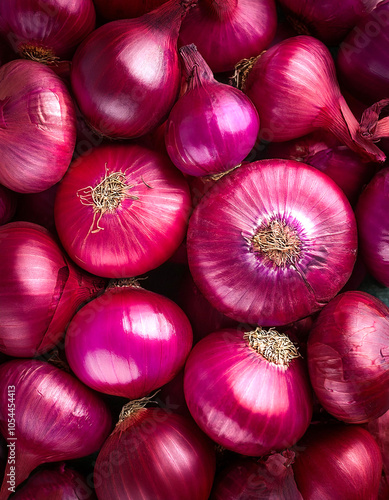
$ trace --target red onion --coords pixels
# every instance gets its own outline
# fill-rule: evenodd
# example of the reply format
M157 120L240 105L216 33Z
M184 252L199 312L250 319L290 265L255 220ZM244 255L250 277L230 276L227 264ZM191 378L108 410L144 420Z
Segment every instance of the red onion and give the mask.
M63 81L48 67L32 61L15 60L8 63L0 68L0 183L17 192L28 193L46 190L60 180L70 164L75 144L75 113L71 97Z
M5 478L0 493L0 500L8 499L10 486L14 488L26 479L32 470L43 463L74 459L86 456L100 449L111 429L111 415L104 402L93 392L71 375L45 362L34 360L13 360L0 366L0 429L8 442L8 458ZM15 406L12 414L15 421L14 431L9 425L10 400ZM11 463L13 457L16 463Z
M157 9L136 19L120 20L105 24L93 32L79 47L73 59L71 76L72 88L81 111L94 129L106 136L117 138L130 138L142 136L161 124L167 116L178 95L180 80L180 70L177 49L178 34L182 19L188 10L198 0L170 0Z
M284 500L303 500L303 498L298 490L294 479L293 470L291 466L294 459L294 453L288 450L281 453L275 453L263 459L258 460L246 459L238 459L219 474L216 479L210 500L267 500L271 499Z
M45 500L92 500L96 499L93 490L87 485L84 477L76 471L66 467L64 462L53 469L44 469L33 474L28 480L12 497L13 500L35 500L39 497Z
M371 13L364 17L345 39L339 48L337 60L337 68L340 81L352 94L370 104L379 100L389 97L389 34L387 29L389 21L389 0L380 1Z
M193 44L181 48L180 53L184 62L184 71L189 75L188 82L188 87L184 95L180 97L172 109L167 122L165 139L166 149L172 161L182 172L194 176L199 176L219 174L237 166L242 162L254 146L259 130L259 123L258 114L254 106L244 93L230 86L216 81L209 67Z
M55 63L57 59L71 57L76 47L95 27L95 10L92 0L52 0L48 1L36 0L3 0L0 4L0 31L7 39L12 48L22 57L50 64Z
M15 193L1 185L0 186L0 226L10 221L14 215L16 210L17 204L17 197Z
M291 20L295 28L302 34L309 34L321 40L325 43L331 45L337 45L357 23L357 22L373 9L380 0L343 0L341 3L336 0L327 0L324 2L318 2L314 0L280 0L280 3L291 16Z
M306 431L312 417L312 395L305 367L296 347L285 334L281 334L274 329L264 330L259 327L254 331L246 332L236 329L226 329L215 332L202 339L192 350L185 366L184 387L185 396L189 410L200 428L216 442L226 448L242 455L257 456L266 454L273 450L281 450L296 443Z
M311 331L308 341L308 361L311 383L320 402L326 411L338 419L350 423L362 423L379 417L389 409L389 308L378 299L364 292L350 291L338 295L322 310Z
M358 426L331 426L327 426L311 429L298 445L295 462L293 466L296 482L299 490L305 500L366 500L376 500L379 486L382 466L382 460L380 451L372 436L364 429Z
M28 193L19 195L15 219L20 221L31 222L42 226L49 230L52 234L56 234L56 230L54 218L54 203L59 185L58 183L47 190L37 193Z
M107 0L93 0L98 13L104 18L108 20L126 19L138 17L153 10L167 1L168 0L110 0L108 3Z
M83 268L99 276L119 278L132 277L146 272L157 267L167 260L178 247L185 235L190 209L190 198L188 186L182 175L171 163L168 157L160 153L135 144L102 146L93 150L73 163L63 180L57 194L55 206L55 218L57 230L63 245L72 259Z
M231 70L242 59L257 55L269 45L276 32L277 18L274 0L200 0L197 6L192 9L182 24L180 32L179 45L194 43L211 68L213 72L222 72Z
M0 288L0 350L10 356L23 357L31 357L48 351L60 340L66 326L77 309L82 303L98 294L103 288L103 281L82 271L69 262L54 239L47 230L40 226L26 222L13 222L0 227L0 273L1 277Z
M142 408L143 402L135 401L130 406L104 444L98 456L94 471L94 483L99 500L115 500L129 498L139 499L200 500L208 500L215 472L215 453L211 444L191 420L159 408Z
M120 286L108 289L103 295L85 305L73 318L68 328L65 341L66 356L70 366L77 377L88 386L100 392L132 399L139 399L173 379L183 367L192 345L193 338L190 323L181 309L169 299L161 295L143 289L136 285Z
M352 209L344 195L331 179L317 170L302 163L289 160L262 160L241 167L218 181L196 207L191 218L187 237L189 265L195 282L205 297L217 310L238 321L268 326L285 325L309 315L320 309L339 292L350 276L356 259L357 237L355 219Z
M389 208L389 168L387 167L377 173L362 193L357 204L356 213L361 254L370 274L382 284L389 287L389 248L387 243L389 238L389 224L387 216Z
M239 85L253 102L258 111L261 125L259 137L263 140L273 142L281 142L301 137L322 128L331 132L344 144L365 158L372 161L385 161L385 155L369 140L364 138L359 131L359 125L340 92L336 77L334 64L330 52L322 42L310 36L296 36L285 40L272 47L263 54L248 63L248 67L239 68L237 79L243 80Z

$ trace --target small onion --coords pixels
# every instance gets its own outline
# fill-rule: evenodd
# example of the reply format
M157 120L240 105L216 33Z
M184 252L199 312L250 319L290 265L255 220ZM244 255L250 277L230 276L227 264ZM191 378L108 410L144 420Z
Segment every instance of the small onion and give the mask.
M311 429L298 444L296 448L296 458L293 466L295 478L298 488L305 500L377 500L382 466L382 458L378 446L369 432L358 426L327 426Z
M111 415L106 405L94 392L87 388L73 376L43 361L31 360L14 360L0 365L0 429L4 436L9 436L9 404L11 398L15 407L13 414L15 421L14 440L9 440L8 445L14 443L13 450L9 448L6 475L11 471L10 467L14 466L15 487L27 478L31 471L41 464L84 457L100 449L111 429ZM8 498L8 488L7 479L4 479L0 493L1 500ZM14 451L16 455L15 463L10 462Z
M268 330L258 328L254 331L245 333L236 329L226 329L215 332L202 339L192 350L185 366L184 385L185 396L189 410L200 428L213 440L227 449L243 455L258 456L266 454L273 450L281 450L296 443L307 430L312 414L312 394L304 364L295 346L287 336L272 329Z
M0 226L10 221L14 215L17 207L18 201L16 194L12 191L8 189L1 185L0 186Z
M76 135L76 120L72 99L63 81L49 67L32 61L16 60L8 63L0 68L0 182L12 190L23 193L39 192L48 189L61 179L69 166L75 145Z
M54 209L56 226L61 241L70 257L81 267L96 275L113 278L126 278L145 273L157 267L171 257L184 238L191 206L189 188L181 173L172 165L168 157L159 152L134 144L119 144L97 147L74 162L65 176L58 190Z
M339 295L329 302L320 313L311 331L308 341L308 363L311 382L318 398L325 410L338 419L350 423L362 423L379 417L389 409L389 308L378 299L364 292L350 291Z
M109 288L104 294L89 303L76 313L68 327L65 342L66 357L72 370L81 381L97 391L130 399L137 399L144 396L172 380L182 368L191 348L193 339L190 323L181 309L167 297L145 290L135 284Z
M166 0L110 0L108 3L107 0L93 0L97 11L104 19L111 21L119 19L126 19L138 17L151 11L168 1Z

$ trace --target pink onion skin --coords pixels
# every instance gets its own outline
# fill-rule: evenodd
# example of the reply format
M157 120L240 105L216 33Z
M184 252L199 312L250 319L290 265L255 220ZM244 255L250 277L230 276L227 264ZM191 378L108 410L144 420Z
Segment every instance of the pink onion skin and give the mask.
M93 389L104 393L127 398L131 400L143 397L173 379L183 367L192 345L193 339L192 331L189 321L182 310L170 299L150 291L129 286L109 289L101 296L90 302L77 312L70 323L66 333L65 344L66 357L72 370L81 381Z
M25 47L30 46L48 50L51 57L62 58L70 58L77 46L95 27L96 15L92 0L74 0L70 1L54 0L43 2L39 0L2 0L0 7L0 31L15 51L23 56Z
M192 9L184 20L180 29L179 46L194 43L214 73L229 71L242 59L255 56L268 47L275 34L277 25L277 18L274 0L224 0L220 3L216 0L202 0Z
M46 352L55 346L64 334L64 330L74 313L81 304L97 295L103 289L104 283L102 279L91 276L77 268L67 259L55 240L47 230L40 226L26 222L13 222L0 227L0 273L2 277L0 288L0 315L2 319L0 327L0 351L8 355L18 357L32 357Z
M70 257L81 267L96 275L113 278L137 276L157 267L167 260L179 246L185 235L191 206L189 189L183 176L171 163L167 156L135 144L102 146L91 150L89 154L79 158L72 165L61 183L57 194L54 211L57 230L62 243ZM110 173L121 172L125 175L125 183L129 186L128 195L114 212L105 212L97 226L97 220L93 205L84 205L79 196L90 187L95 188L106 176L108 167ZM99 227L104 228L93 233L90 231ZM138 196L138 200L129 198Z
M389 286L389 249L388 245L389 237L389 224L387 220L387 212L389 208L389 168L387 167L377 173L364 190L359 199L356 209L360 249L361 254L370 274L377 280L385 286Z
M92 127L105 136L116 138L133 138L143 136L162 123L166 118L178 96L180 81L180 69L177 50L177 40L181 21L190 5L198 0L170 0L154 11L139 18L113 21L98 28L79 46L72 61L71 81L74 94L80 109Z
M301 32L306 32L329 45L338 45L358 22L362 18L375 7L379 0L348 0L341 2L334 0L319 3L314 0L279 0L283 8L295 18L293 20L298 28L301 22Z
M242 166L218 181L194 210L190 220L187 238L189 267L195 282L207 300L222 313L240 322L265 326L285 325L306 317L319 310L335 296L345 284L350 276L356 259L357 239L355 218L350 205L345 196L332 180L317 170L302 163L289 160L263 160ZM275 217L284 220L295 229L301 241L301 250L295 265L291 262L278 266L267 259L266 254L255 252L251 239L262 225L270 223Z
M212 493L210 500L266 500L270 499L287 500L303 500L303 498L298 490L295 482L292 468L290 464L293 462L294 453L287 450L282 453L275 453L263 459L258 460L238 458L216 477Z
M124 421L119 423L104 444L97 458L94 473L94 482L98 500L116 500L120 498L141 498L179 500L208 500L215 472L215 454L212 443L203 435L192 421L159 408L143 408L134 415L127 417Z
M130 2L127 0L112 0L108 2L105 0L93 0L97 11L104 19L111 21L121 19L126 19L138 17L151 11L163 4L167 2L167 0L131 0Z
M95 500L96 497L92 489L87 485L84 477L78 471L67 468L63 463L53 469L42 469L31 476L28 481L11 497L16 500L36 500L38 491L41 498L48 500Z
M4 436L8 436L8 413L7 409L8 387L15 386L15 426L16 468L15 472L16 486L22 483L37 466L45 463L84 457L100 449L112 428L112 419L108 407L94 392L87 388L73 376L43 361L31 360L13 360L0 366L0 395L2 403L0 410L0 429ZM3 480L0 499L4 500L8 498L8 484ZM8 461L5 475L9 473L11 465Z
M8 63L0 68L0 182L12 190L23 193L39 192L49 188L61 179L69 166L72 156L76 139L75 114L72 99L64 83L49 67L33 61L17 60Z
M29 222L43 226L47 229L54 235L56 234L56 230L54 216L54 205L55 199L59 185L59 182L47 190L36 193L32 193L20 194L18 198L17 211L16 209L15 220Z
M385 161L385 155L369 140L364 138L360 133L358 123L340 92L336 77L335 66L330 52L322 42L310 36L301 35L289 38L270 48L257 59L249 72L244 84L243 89L258 110L260 121L260 139L269 142L283 142L301 137L321 128L331 132L343 143L369 161Z
M225 329L210 334L197 343L191 352L185 366L184 391L187 404L192 416L201 429L214 441L227 449L243 455L254 456L264 455L274 450L281 450L296 443L306 431L312 416L312 395L305 367L301 358L292 360L288 367L277 365L268 361L252 349L243 337L243 332L236 329Z
M381 301L367 293L358 291L349 291L337 296L322 310L311 331L308 341L308 364L311 382L318 399L325 410L339 420L349 423L360 424L379 417L389 409L389 308Z
M12 191L1 185L0 186L0 225L3 225L11 220L15 213L18 202L17 195Z
M337 426L324 426L310 430L297 447L296 459L293 465L295 479L299 490L305 500L315 500L319 498L323 500L377 500L382 466L382 458L378 446L369 432L358 426Z

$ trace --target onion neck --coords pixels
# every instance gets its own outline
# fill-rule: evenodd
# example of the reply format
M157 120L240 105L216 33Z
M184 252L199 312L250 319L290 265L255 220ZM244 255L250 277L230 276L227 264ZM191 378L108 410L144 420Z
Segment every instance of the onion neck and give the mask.
M279 332L273 328L267 330L259 327L254 331L246 332L244 335L244 339L248 341L249 346L269 362L278 366L288 367L293 360L301 357L297 347L293 343L287 335Z
M238 0L202 0L202 2L207 8L210 14L214 17L222 21L230 19L233 15L238 6Z
M106 289L109 290L109 289L128 288L142 289L142 288L139 283L139 277L138 279L132 278L122 278L118 279L111 279Z
M212 71L204 59L198 51L196 46L193 44L180 47L179 52L183 62L183 68L188 84L188 90L191 90L208 82L215 82L214 76Z
M169 0L154 10L140 17L141 23L150 24L155 29L162 31L166 31L170 32L173 39L178 39L179 31L182 22L188 11L198 3L198 0Z
M15 479L15 487L13 491L24 481L26 480L32 471L42 463L42 460L34 454L22 448L21 443L17 440L13 441L7 441L8 450L12 449L8 446L12 443L14 443L16 452L15 463L10 463L7 459L3 482L0 491L0 500L7 500L9 497L12 491L8 489L12 486L8 482L13 476ZM10 450L7 455L10 457Z
M121 432L125 430L128 426L134 423L136 419L140 417L142 413L146 410L146 405L153 402L153 398L157 395L160 389L153 394L136 400L132 400L127 403L123 406L121 411L119 415L118 421L113 432Z
M251 70L259 59L266 51L262 51L258 56L254 56L248 59L243 59L237 63L235 67L233 76L229 80L230 85L242 91L245 91L246 82Z

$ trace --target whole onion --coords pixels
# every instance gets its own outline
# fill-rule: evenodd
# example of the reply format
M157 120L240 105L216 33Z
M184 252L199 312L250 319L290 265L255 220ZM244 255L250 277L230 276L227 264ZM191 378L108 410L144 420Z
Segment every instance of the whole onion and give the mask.
M362 423L379 417L389 409L389 308L378 299L364 292L356 291L349 291L336 296L320 313L311 331L308 341L308 363L311 382L319 401L326 411L340 420L350 423Z
M357 239L355 219L351 206L340 189L329 177L308 165L290 160L263 160L242 166L218 181L196 207L190 220L187 241L189 264L194 281L209 302L219 311L240 322L265 326L285 325L309 315L320 309L340 291L350 276L356 259Z
M274 0L200 0L184 20L180 31L179 44L184 45L194 43L214 73L232 70L241 59L255 56L268 47L276 32L277 18Z
M48 1L36 0L3 0L0 4L0 31L14 50L19 56L48 64L54 63L60 58L70 58L78 44L94 29L96 15L92 0L52 0Z
M119 19L126 19L138 17L151 11L160 6L161 4L166 3L167 0L111 0L108 2L105 0L93 0L97 11L104 19L111 21Z
M102 295L89 303L76 313L67 330L65 342L66 357L72 370L79 379L90 387L100 392L135 399L142 397L172 380L182 368L191 349L193 340L191 326L183 311L171 300L161 295L142 289L137 284L120 286L110 288Z
M9 487L16 487L26 479L32 470L41 464L84 457L100 449L111 429L111 415L106 405L94 392L87 388L73 376L45 362L36 360L14 360L0 365L0 429L3 435L8 437L8 458L5 476L0 493L0 500L8 499ZM15 421L14 429L9 426L10 411ZM14 404L14 411L10 409L10 404ZM7 483L14 480L14 484Z
M367 160L374 161L385 161L385 156L371 140L364 138L360 132L358 122L352 113L340 91L331 54L325 45L313 37L304 35L289 38L270 48L264 53L240 67L237 73L238 84L253 102L258 111L261 123L259 137L265 141L282 142L304 136L318 129L324 129L331 132L344 144Z
M10 221L14 215L16 210L18 200L16 194L12 191L8 189L1 185L0 186L0 226Z
M168 157L159 152L134 144L117 144L98 147L74 162L61 183L56 197L55 208L55 222L60 239L70 257L83 268L99 276L118 278L132 277L146 272L159 266L171 256L183 240L191 207L189 189L183 176L171 163Z
M174 165L187 175L198 176L220 174L237 166L242 162L254 146L259 130L259 123L258 114L254 106L244 93L230 86L216 81L209 67L193 44L180 48L180 54L183 60L184 70L188 76L188 87L185 93L181 96L173 107L167 120L165 137L166 149Z
M80 45L72 61L71 81L73 90L80 109L92 127L103 135L116 138L131 138L145 135L164 121L178 96L180 81L180 70L177 49L178 34L182 19L188 10L198 0L170 0L157 9L139 18L113 21L98 28Z
M230 450L243 455L256 456L264 455L273 450L281 450L294 444L302 437L309 425L312 414L312 394L304 364L297 349L288 336L273 329L267 330L258 327L255 331L245 332L238 329L225 329L210 334L197 343L190 354L185 367L184 384L185 396L189 410L200 428L217 443Z
M28 222L13 222L0 227L0 273L1 277L0 288L0 351L12 356L21 357L31 357L48 351L60 340L66 326L77 309L82 303L95 296L102 290L104 283L102 279L91 276L77 268L69 261L52 236L45 228Z
M28 193L43 191L49 188L61 179L69 166L74 149L76 136L75 121L75 113L72 99L63 81L48 67L33 61L14 60L0 67L0 182L5 186L17 192Z
M159 408L143 408L144 402L134 401L121 417L114 430L104 444L97 458L94 473L94 483L99 500L114 500L132 498L183 500L208 500L215 472L215 453L212 445L191 420Z
M295 478L298 488L305 500L366 500L377 500L382 466L382 458L378 446L369 432L358 426L326 425L311 429L297 445L295 462L293 466Z

